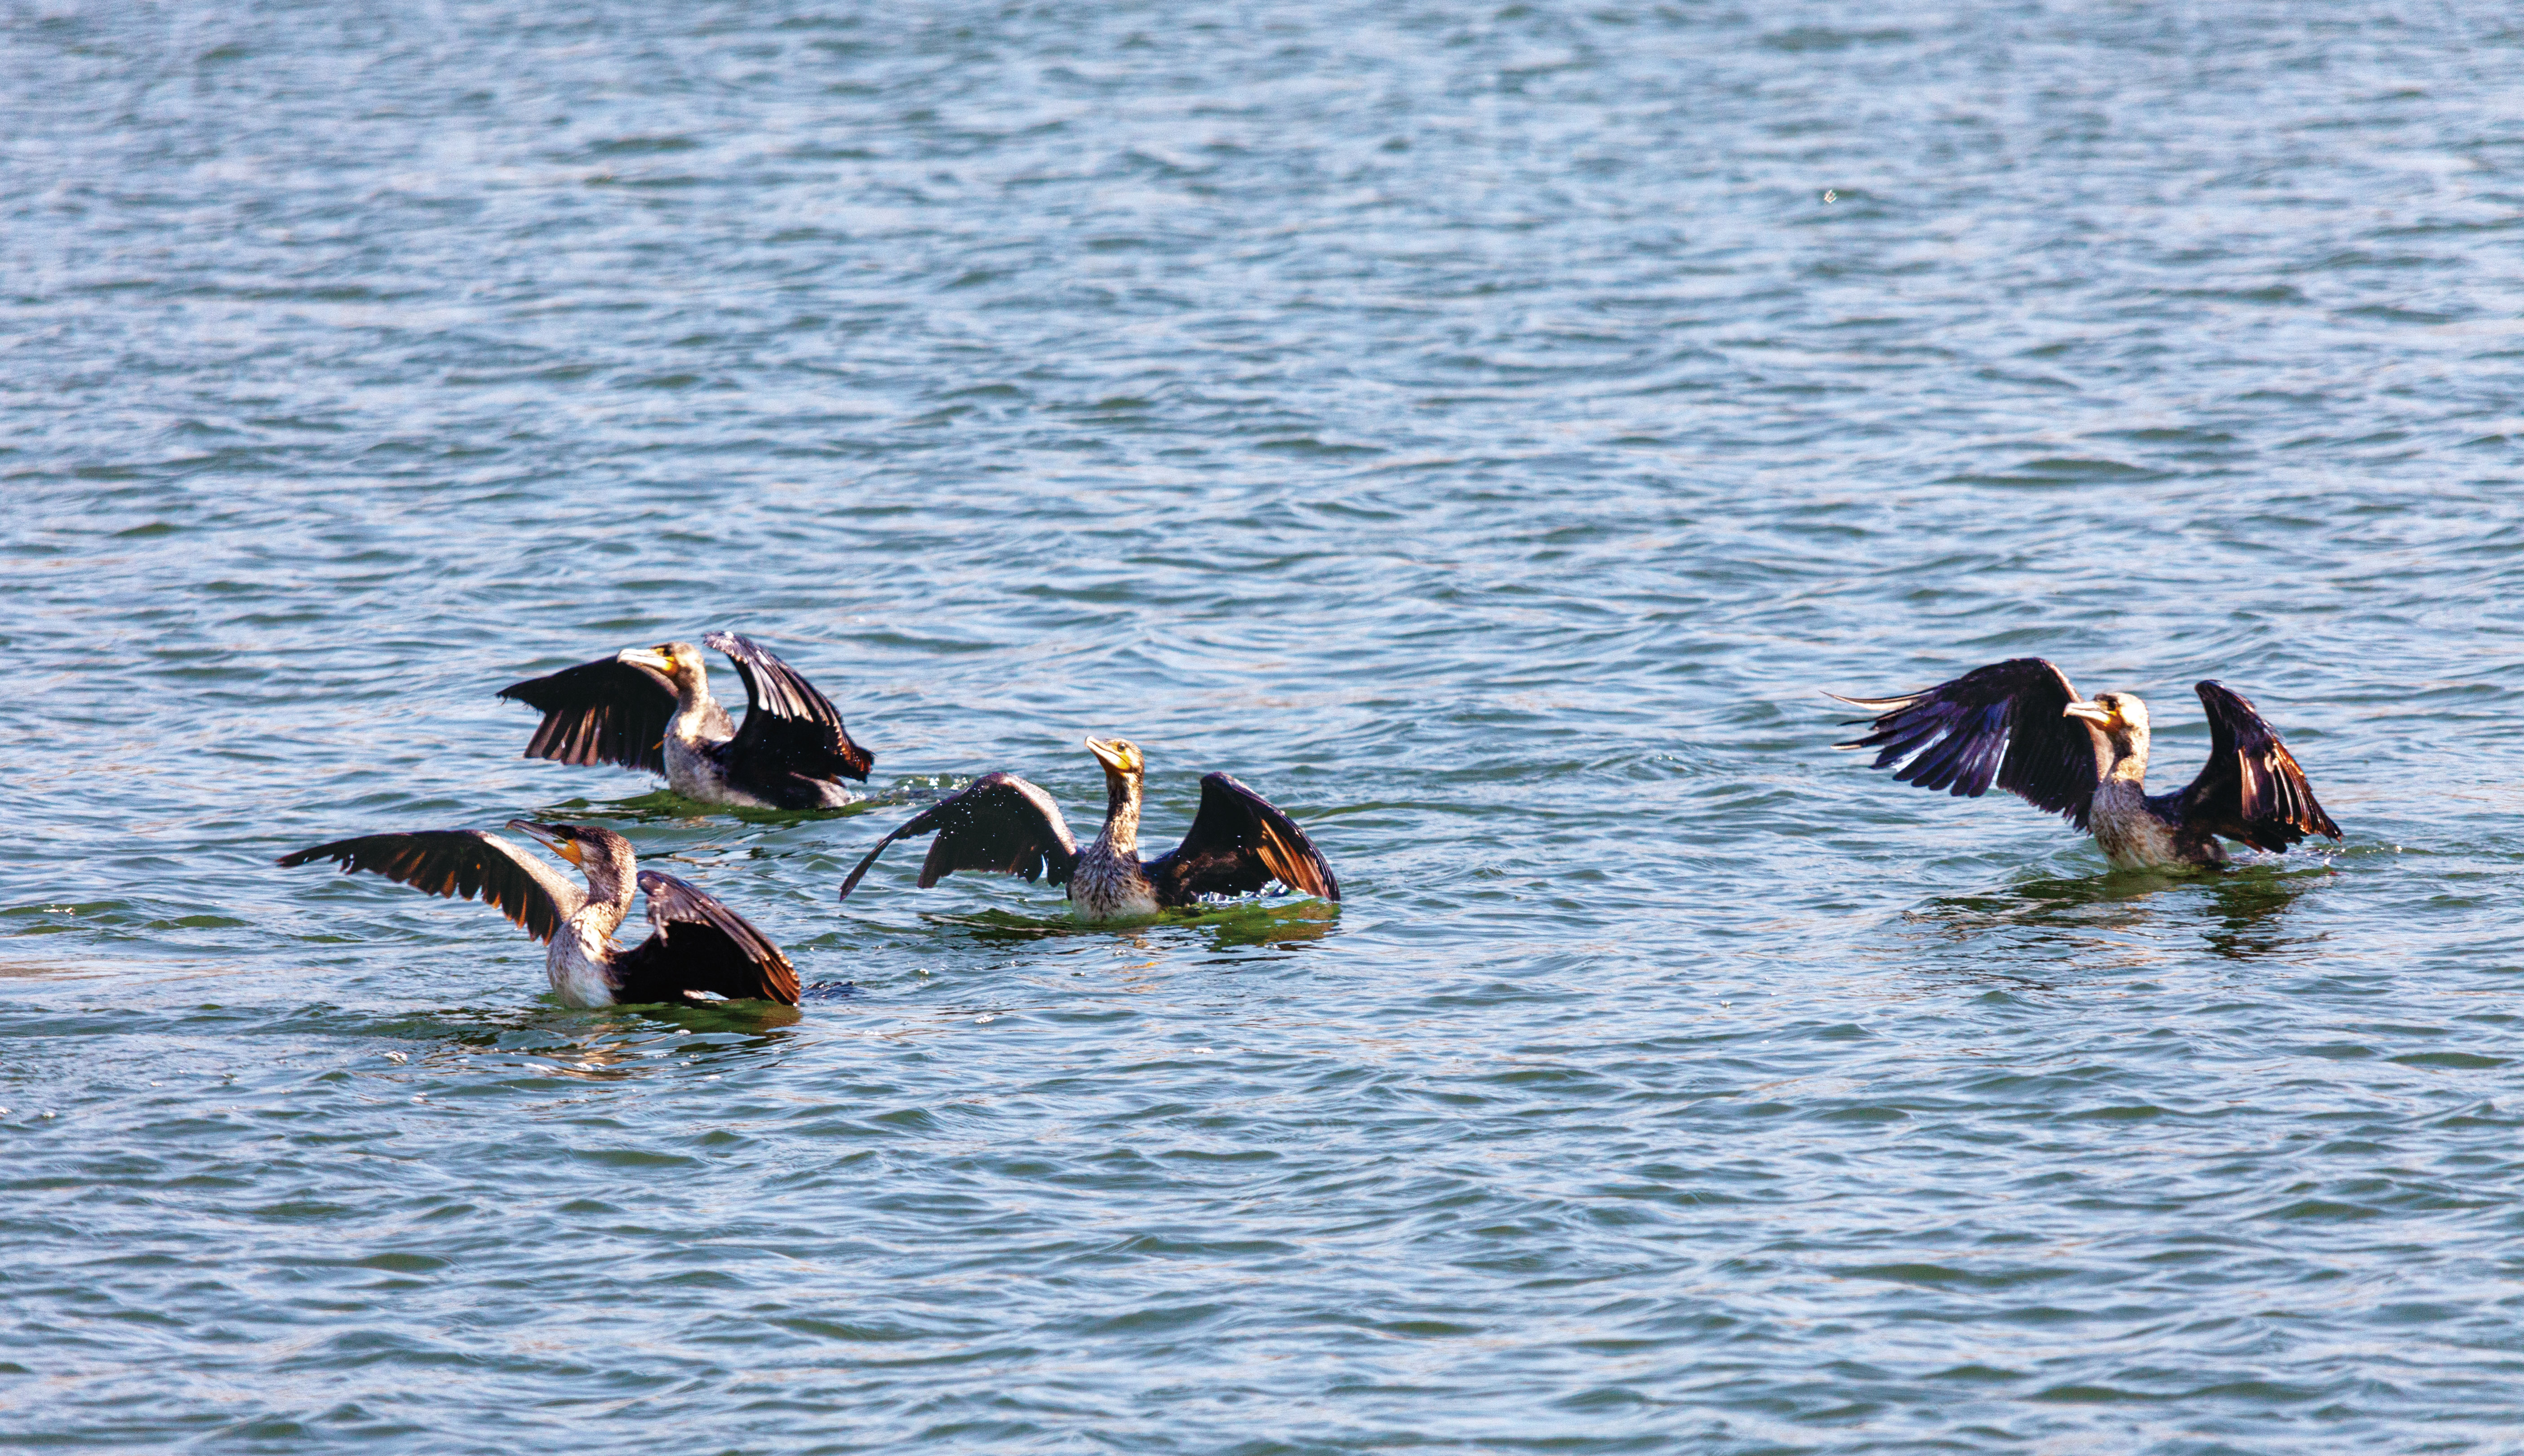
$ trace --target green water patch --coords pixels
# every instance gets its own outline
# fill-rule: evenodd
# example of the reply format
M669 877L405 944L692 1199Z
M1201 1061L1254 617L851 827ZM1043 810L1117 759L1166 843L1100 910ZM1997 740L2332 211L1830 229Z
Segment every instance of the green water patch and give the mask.
M1190 931L1218 948L1296 944L1323 939L1338 923L1339 905L1308 897L1223 901L1131 920L1088 921L1069 913L1029 914L993 908L969 913L923 913L920 918L930 924L956 929L985 944L1011 944L1075 937L1122 937L1152 932Z
M627 798L601 800L577 797L546 803L530 816L552 821L651 824L688 822L704 818L728 817L750 825L780 826L851 818L860 814L928 803L960 785L946 776L907 776L874 792L855 788L866 796L843 806L792 810L711 803L688 798L662 786Z

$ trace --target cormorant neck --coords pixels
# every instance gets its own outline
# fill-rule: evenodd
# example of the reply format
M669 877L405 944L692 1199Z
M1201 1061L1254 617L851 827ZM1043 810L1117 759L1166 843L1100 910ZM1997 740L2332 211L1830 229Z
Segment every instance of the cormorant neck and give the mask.
M1136 852L1141 799L1141 775L1124 774L1107 770L1108 811L1101 839L1112 849L1125 853Z
M637 877L636 862L627 846L622 846L617 852L603 859L588 858L581 866L589 888L588 902L573 920L591 921L608 938L623 922L630 912Z
M2143 784L2149 757L2149 736L2146 728L2126 728L2108 735L2111 756L2108 777Z
M679 677L675 684L677 696L671 730L683 738L699 737L699 728L707 721L710 708L715 704L704 671L696 671Z

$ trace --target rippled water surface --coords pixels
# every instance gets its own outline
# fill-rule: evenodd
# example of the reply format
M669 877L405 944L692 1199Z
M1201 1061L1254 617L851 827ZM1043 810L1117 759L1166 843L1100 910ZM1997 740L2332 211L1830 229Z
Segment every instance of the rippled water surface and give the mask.
M2454 1451L2524 1450L2524 1062L2516 923L2524 306L2524 26L2498 4L1174 6L1169 5L0 7L0 636L9 665L0 871L0 1440L219 1451ZM2093 846L2016 803L1904 791L1843 754L1826 689L1889 691L2024 654L2158 704L2160 784L2189 777L2207 741L2189 684L2225 679L2282 725L2347 840L2205 878L2108 875ZM797 1010L571 1011L545 992L540 949L486 909L270 860L320 838L533 814L613 825L787 945L811 990ZM1180 834L1205 769L1232 769L1309 827L1348 892L1130 930L1084 929L1044 887L965 875L919 893L914 848L837 904L844 870L915 801L995 766L1023 771L1094 822L1089 731L1131 735L1152 759L1151 838ZM872 805L830 817L704 813L640 776L520 759L532 716L490 696L517 677L721 625L756 634L819 681L879 758Z

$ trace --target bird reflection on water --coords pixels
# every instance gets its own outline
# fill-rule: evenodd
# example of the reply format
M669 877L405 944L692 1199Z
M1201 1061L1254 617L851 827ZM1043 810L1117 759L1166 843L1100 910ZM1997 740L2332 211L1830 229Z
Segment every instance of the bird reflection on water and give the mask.
M2063 935L2075 944L2090 945L2098 935L2133 935L2152 940L2182 927L2195 904L2207 912L2196 918L2207 948L2228 959L2249 959L2280 952L2299 939L2285 931L2284 915L2304 894L2335 873L2328 868L2289 868L2276 865L2248 865L2212 874L2127 870L2089 877L2030 879L1994 894L1938 898L1908 917L1914 925L1957 946L1990 935L2028 931Z

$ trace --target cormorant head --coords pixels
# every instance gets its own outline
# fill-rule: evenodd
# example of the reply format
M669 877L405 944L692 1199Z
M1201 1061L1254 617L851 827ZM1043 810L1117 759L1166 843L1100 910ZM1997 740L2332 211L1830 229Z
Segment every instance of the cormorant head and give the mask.
M1141 751L1129 741L1099 739L1090 735L1084 742L1106 770L1108 776L1134 778L1143 775L1144 761Z
M702 691L706 685L706 665L700 649L691 643L673 642L648 649L627 649L617 653L616 661L648 668L662 675L680 691Z
M2131 694L2108 691L2087 702L2070 703L2063 715L2082 719L2101 727L2113 741L2123 743L2145 740L2149 731L2148 710L2143 701Z
M609 898L621 885L629 884L636 873L636 858L628 841L618 834L601 827L539 823L522 819L509 821L508 827L536 841L583 871L600 898Z

